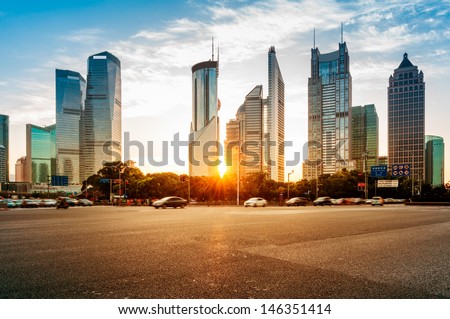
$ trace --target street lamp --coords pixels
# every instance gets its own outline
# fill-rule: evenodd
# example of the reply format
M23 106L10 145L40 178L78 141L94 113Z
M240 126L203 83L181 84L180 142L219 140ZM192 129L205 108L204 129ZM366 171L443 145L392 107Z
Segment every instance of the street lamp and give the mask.
M367 201L368 197L368 179L366 166L367 164L368 151L367 151L362 154L362 156L364 161L363 162L364 180L365 178L364 188L365 198Z
M289 173L288 174L288 186L287 195L287 199L291 198L290 197L289 190L290 192L290 182L289 178L290 180L290 175L294 173L294 170L293 170Z

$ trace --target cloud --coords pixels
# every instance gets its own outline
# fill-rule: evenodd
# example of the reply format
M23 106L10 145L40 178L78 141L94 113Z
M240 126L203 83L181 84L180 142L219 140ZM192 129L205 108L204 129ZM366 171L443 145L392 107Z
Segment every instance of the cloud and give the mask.
M76 30L67 35L59 37L63 39L72 42L83 43L83 44L87 43L91 43L97 41L104 32L102 29L98 28L85 28L87 29L82 29Z

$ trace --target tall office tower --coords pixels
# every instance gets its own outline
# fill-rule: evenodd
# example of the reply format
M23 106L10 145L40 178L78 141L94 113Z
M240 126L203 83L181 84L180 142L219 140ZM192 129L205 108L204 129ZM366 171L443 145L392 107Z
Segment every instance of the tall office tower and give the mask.
M407 52L405 53L402 61L398 68L394 70L394 74L389 77L388 98L388 155L390 168L394 164L411 164L411 176L418 181L424 180L424 148L425 116L424 112L425 106L425 83L423 82L424 76L423 72L418 70L417 66L413 65L408 58Z
M220 102L218 98L218 61L214 61L214 56L212 60L198 63L192 67L192 119L189 138L189 172L190 176L218 176L219 172L218 168L219 162L219 121L218 112L220 108Z
M0 174L0 181L7 182L9 181L9 116L7 115L1 115L0 113L0 145L3 145L5 149L5 162L3 171Z
M86 81L79 73L67 70L62 70L56 69L55 73L56 87L56 175L68 176L69 183L77 184L80 183L80 128L81 112L83 111L86 91Z
M344 168L354 169L352 160L351 131L352 80L350 72L350 60L346 43L341 40L338 50L330 53L321 54L318 48L311 49L311 76L308 80L308 158L304 166L303 177L307 179L314 179L322 174L333 174Z
M263 117L264 121L263 128L264 139L263 148L265 165L265 169L270 179L280 182L284 182L284 168L285 164L284 149L284 136L285 132L284 125L285 120L284 116L285 112L285 93L284 82L276 56L275 47L273 46L269 48L268 57L268 93L267 102L263 110Z
M16 161L15 168L15 182L25 182L27 181L26 176L26 166L27 160L26 156L22 156Z
M81 181L94 174L100 169L105 162L121 161L122 131L121 66L119 59L110 53L105 51L88 57L88 66L87 85L85 105L85 109L81 117L81 124L82 128L81 133L82 138L81 159L82 163L80 171L80 175Z
M6 175L6 153L7 155L6 148L2 145L0 145L0 187L2 182L3 183L7 182Z
M433 187L440 186L444 184L444 156L445 146L443 138L438 136L429 135L425 135L425 179L426 183L432 185Z
M25 181L35 184L43 183L47 183L50 175L55 175L56 171L56 124L45 127L41 127L27 123L26 128L26 149L27 153L26 158L27 158L26 176Z
M227 166L227 173L232 174L238 174L239 165L240 159L240 144L241 136L240 138L241 131L240 127L242 122L238 119L231 119L226 125L226 139L224 143L225 149L224 156L225 154L225 162Z
M248 93L243 104L238 109L235 120L231 120L227 125L227 140L225 144L227 152L227 162L233 161L231 166L233 171L237 173L237 163L240 162L240 169L239 174L244 175L250 172L263 172L263 108L267 101L263 97L263 85L258 85ZM233 143L233 147L229 147L229 143Z
M370 167L373 166L378 165L378 151L379 141L378 137L379 129L379 121L375 106L372 104L352 107L352 129L351 133L352 143L352 157L356 164L355 168L359 171L363 171L366 167L366 171L370 171Z

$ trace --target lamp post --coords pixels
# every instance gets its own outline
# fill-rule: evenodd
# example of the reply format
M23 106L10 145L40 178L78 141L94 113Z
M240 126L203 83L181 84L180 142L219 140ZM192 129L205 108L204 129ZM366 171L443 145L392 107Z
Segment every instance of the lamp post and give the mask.
M368 153L367 151L362 154L362 156L364 161L363 162L364 180L365 180L364 185L364 190L365 198L367 201L368 197L368 179L366 165L367 167L367 161Z
M294 170L293 170L289 173L288 174L288 185L287 196L288 201L290 197L290 175L294 173Z

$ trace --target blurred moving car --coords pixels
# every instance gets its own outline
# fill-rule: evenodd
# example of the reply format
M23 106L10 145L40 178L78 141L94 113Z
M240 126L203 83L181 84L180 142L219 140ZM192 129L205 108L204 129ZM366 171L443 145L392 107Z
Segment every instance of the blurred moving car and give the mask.
M372 199L371 204L372 206L379 205L379 206L383 206L384 202L383 198L379 196L374 196Z
M251 198L244 202L244 207L263 207L267 206L267 201L264 199L260 197L253 197L255 198Z
M332 202L330 197L318 197L313 203L314 206L318 206L318 205L322 206L327 205L332 205Z
M179 207L184 208L188 203L188 201L180 197L174 196L170 196L154 201L152 205L157 209L161 207L164 209L167 207L171 207L175 208Z
M78 201L78 205L81 206L93 206L93 202L87 199L79 199Z
M7 208L15 208L16 206L15 202L11 199L9 198L7 198L3 200L4 205L5 204Z
M74 198L68 197L61 197L61 199L64 198L65 202L67 202L69 206L74 207L72 206L77 206L78 204L78 200Z
M40 208L41 207L55 207L57 202L56 200L52 199L43 199L38 202Z
M340 198L336 199L331 199L332 205L342 205L344 202L344 198Z
M286 205L289 206L306 206L307 204L307 199L304 197L294 197L286 201Z
M21 204L20 207L27 208L38 208L39 206L38 202L34 200L28 199L24 199Z

